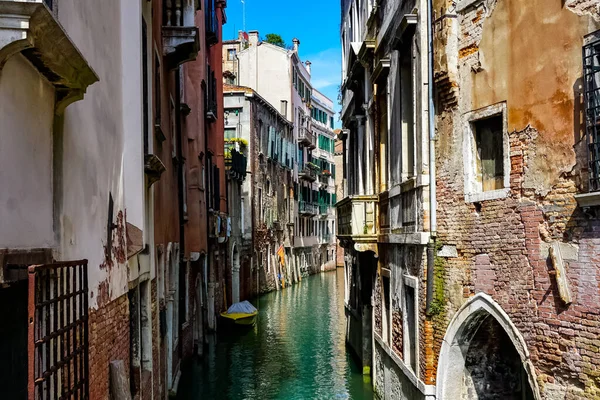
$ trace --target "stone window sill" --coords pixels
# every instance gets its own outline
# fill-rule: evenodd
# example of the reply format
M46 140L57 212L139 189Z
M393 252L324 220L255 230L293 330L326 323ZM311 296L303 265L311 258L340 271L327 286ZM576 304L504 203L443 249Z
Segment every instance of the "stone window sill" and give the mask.
M510 191L509 187L508 188L501 189L476 193L465 193L465 201L468 203L478 202L491 200L502 199L507 198Z
M579 206L581 207L585 207L600 206L600 192L592 192L590 193L578 194L574 196L577 201Z

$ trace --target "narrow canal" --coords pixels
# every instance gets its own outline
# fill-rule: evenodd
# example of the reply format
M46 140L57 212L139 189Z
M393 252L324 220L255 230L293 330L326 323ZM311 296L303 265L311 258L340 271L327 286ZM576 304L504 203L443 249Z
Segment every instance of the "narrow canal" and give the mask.
M345 347L344 286L343 270L339 269L335 272L325 273L306 278L301 283L281 291L267 294L253 301L259 310L259 318L253 330L241 335L233 335L223 338L210 349L204 360L195 364L183 375L178 398L182 400L195 399L258 399L262 400L283 399L373 399L370 383L364 382L362 374Z

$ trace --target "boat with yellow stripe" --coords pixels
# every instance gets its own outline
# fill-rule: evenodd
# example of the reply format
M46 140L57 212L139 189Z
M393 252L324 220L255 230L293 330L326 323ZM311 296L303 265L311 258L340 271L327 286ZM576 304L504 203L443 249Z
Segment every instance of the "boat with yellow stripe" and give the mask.
M227 311L220 314L222 318L223 322L234 325L245 326L250 327L255 325L258 311L251 303L247 301L242 301L244 302L234 303Z

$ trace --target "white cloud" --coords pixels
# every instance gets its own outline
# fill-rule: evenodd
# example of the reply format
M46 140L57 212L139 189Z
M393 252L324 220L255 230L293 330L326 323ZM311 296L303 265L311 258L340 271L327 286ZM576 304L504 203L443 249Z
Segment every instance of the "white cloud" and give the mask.
M341 81L341 54L339 49L335 48L331 48L315 54L309 55L303 58L304 61L309 61L312 63L311 68L311 84L320 91L333 86L337 87Z

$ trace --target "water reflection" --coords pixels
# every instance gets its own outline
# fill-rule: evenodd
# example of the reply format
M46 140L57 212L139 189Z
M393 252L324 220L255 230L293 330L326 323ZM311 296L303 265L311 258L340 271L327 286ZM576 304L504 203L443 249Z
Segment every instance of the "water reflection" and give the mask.
M259 318L254 329L243 334L220 337L219 342L211 346L204 361L193 365L190 371L184 375L180 388L179 399L373 399L370 384L364 382L360 371L346 351L344 340L345 322L343 303L344 278L342 269L304 279L301 283L283 291L267 294L254 302L259 310Z

